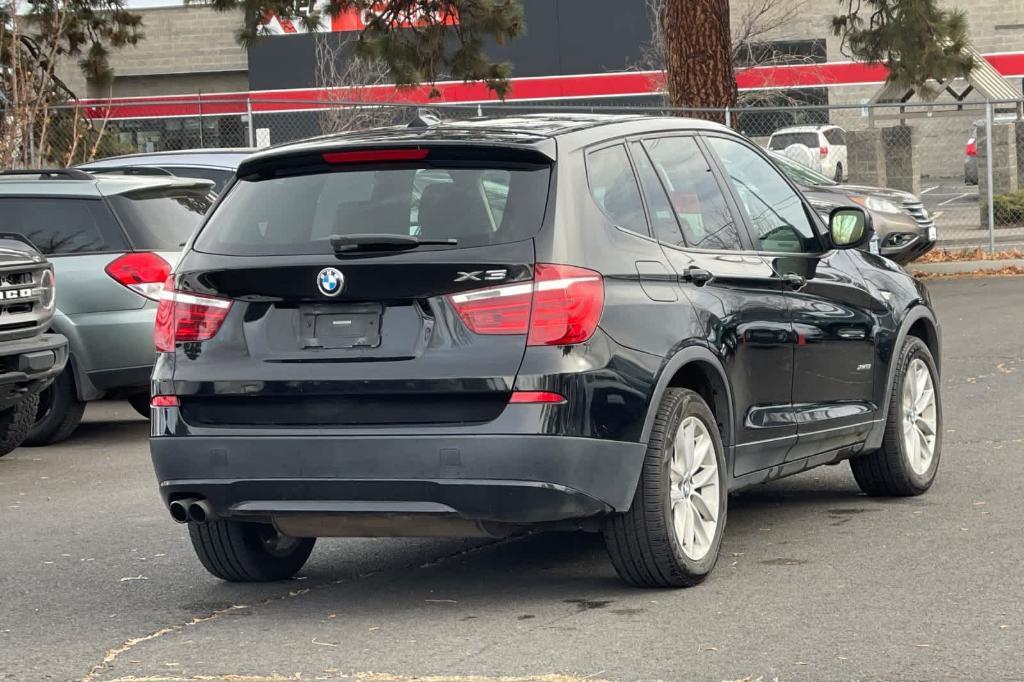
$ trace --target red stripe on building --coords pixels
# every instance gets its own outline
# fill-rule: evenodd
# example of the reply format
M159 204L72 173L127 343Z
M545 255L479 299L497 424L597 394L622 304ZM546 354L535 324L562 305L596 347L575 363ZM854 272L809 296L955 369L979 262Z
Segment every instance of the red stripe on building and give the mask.
M246 114L249 99L255 113L321 109L334 103L350 101L368 104L427 104L484 103L497 101L496 96L481 82L445 82L435 85L439 97L431 97L432 89L428 86L397 89L390 85L343 88L310 88L213 94L194 97L171 96L83 100L91 117L116 119ZM616 72L612 73L513 79L506 101L538 101L564 99L639 96L655 94L665 87L664 72ZM883 83L887 73L885 66L851 62L758 67L737 71L737 85L743 90L819 87ZM990 55L985 57L1004 77L1024 76L1024 53Z

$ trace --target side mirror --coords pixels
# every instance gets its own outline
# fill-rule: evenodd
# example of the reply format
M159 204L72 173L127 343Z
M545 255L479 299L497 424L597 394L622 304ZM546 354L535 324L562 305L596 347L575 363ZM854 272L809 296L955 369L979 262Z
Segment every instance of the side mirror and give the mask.
M863 209L852 207L840 207L832 210L829 217L829 228L831 241L834 248L841 249L853 249L861 247L869 242L874 233L870 216Z

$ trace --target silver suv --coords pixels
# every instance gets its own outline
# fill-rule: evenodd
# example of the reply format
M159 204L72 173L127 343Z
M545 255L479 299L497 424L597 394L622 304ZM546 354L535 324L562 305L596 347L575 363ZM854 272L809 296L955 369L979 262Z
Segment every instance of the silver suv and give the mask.
M152 334L158 297L181 248L210 205L212 184L209 180L166 177L109 176L96 177L76 169L0 174L0 208L4 231L24 236L51 261L59 285L52 329L68 338L70 355L67 367L41 395L37 418L25 444L44 445L66 439L78 427L87 401L105 397L128 398L141 414L148 416L149 377L155 357Z

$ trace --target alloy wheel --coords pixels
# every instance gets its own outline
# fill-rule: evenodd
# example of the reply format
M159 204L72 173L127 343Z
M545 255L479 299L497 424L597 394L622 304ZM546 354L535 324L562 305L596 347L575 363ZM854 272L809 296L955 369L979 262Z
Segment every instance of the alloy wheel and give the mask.
M909 365L905 376L902 396L904 449L912 469L917 475L922 475L928 471L934 457L938 421L935 388L928 366L921 358L914 358Z
M713 439L704 423L698 417L690 416L684 419L677 430L673 443L673 451L670 463L670 501L676 535L682 546L683 553L692 560L698 561L705 557L713 544L717 530L721 491L719 486L718 461Z

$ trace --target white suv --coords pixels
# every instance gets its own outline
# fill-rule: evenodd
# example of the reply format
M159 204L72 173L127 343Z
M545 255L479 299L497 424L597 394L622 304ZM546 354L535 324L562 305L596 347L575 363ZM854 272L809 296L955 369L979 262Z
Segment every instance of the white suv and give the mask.
M768 148L840 182L844 181L848 176L846 130L836 126L796 126L778 130L769 137Z

